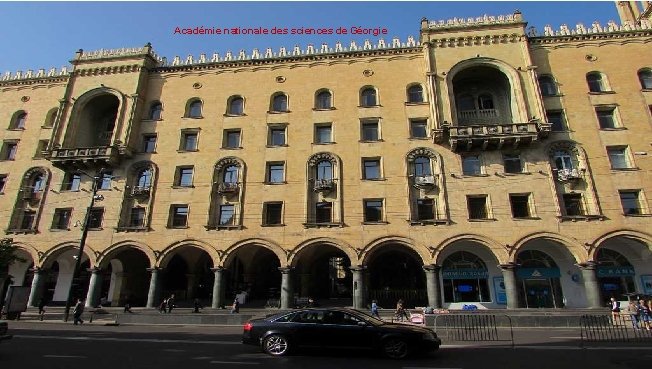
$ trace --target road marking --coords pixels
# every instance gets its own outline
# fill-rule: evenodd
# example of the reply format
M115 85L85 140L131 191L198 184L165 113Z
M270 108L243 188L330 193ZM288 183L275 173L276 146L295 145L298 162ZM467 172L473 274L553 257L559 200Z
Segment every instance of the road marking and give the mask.
M558 336L556 337L549 337L547 338L554 339L582 339L582 337L574 336Z
M128 342L137 342L160 343L177 343L200 344L230 345L242 345L242 343L238 341L204 341L184 340L162 339L131 338L122 338L100 337L82 337L84 336L72 337L52 336L46 335L14 335L14 338L41 339L50 339L73 340L96 341L105 341Z
M43 355L44 358L88 358L85 356L65 355L64 355Z
M252 362L234 361L210 361L211 364L229 364L248 365L258 365L261 363L256 362Z

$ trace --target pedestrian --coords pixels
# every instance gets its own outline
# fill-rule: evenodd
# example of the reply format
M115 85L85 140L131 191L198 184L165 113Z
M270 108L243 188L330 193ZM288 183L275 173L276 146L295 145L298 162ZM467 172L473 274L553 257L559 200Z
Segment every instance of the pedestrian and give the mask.
M77 302L74 308L73 313L73 323L74 325L83 324L83 319L82 321L81 316L84 310L84 304L82 299L77 299Z
M628 312L630 316L631 320L632 327L635 329L639 329L639 309L638 302L636 301L630 301L628 308Z
M166 302L167 308L167 312L170 313L171 313L172 309L176 307L174 303L175 303L175 296L173 293L167 300L167 304Z
M378 307L377 300L373 300L371 306L371 315L376 317L380 319Z
M238 299L236 298L235 298L232 305L231 313L234 314L235 314L239 313L239 308L240 304Z
M39 299L38 306L39 311L38 309L39 320L42 321L44 320L45 310L46 303L46 299L43 297L42 297Z
M395 316L398 321L402 321L406 319L410 319L405 308L404 307L404 303L402 299L398 299L396 307Z
M651 318L650 305L649 307L645 300L641 299L639 302L639 320L641 324L641 328L646 328L644 329L650 330L651 328Z
M123 313L134 313L131 310L130 299L128 296L125 300L124 306L124 310Z
M611 297L610 302L611 306L612 320L613 325L618 325L618 320L620 316L620 302L616 301L614 297Z
M204 308L201 305L200 300L197 298L195 298L194 301L194 308L193 313L197 313L201 312L199 310Z
M159 313L166 313L167 309L167 299L163 299L160 304L159 307Z

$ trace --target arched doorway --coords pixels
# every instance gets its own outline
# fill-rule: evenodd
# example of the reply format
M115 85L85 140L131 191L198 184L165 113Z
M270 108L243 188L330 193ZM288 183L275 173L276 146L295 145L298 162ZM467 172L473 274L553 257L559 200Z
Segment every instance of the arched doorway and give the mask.
M239 247L233 252L225 263L226 270L225 275L226 284L225 297L227 303L232 301L236 296L240 296L240 301L250 305L264 305L268 299L280 299L281 273L279 270L280 266L280 262L276 254L266 247L254 244L248 244Z
M518 253L517 260L518 267L516 271L517 283L519 294L520 306L528 308L560 308L564 306L563 301L562 287L560 281L561 274L559 268L553 259L547 254L538 250L525 250Z
M377 301L379 305L385 308L393 308L398 300L402 298L405 307L427 306L428 302L425 277L422 260L416 252L401 244L388 244L380 247L371 254L367 263L368 271L369 299Z
M144 306L146 305L150 279L150 274L147 270L150 266L150 262L147 256L143 251L131 246L125 246L111 255L110 259L101 263L102 285L100 297L108 306L121 306L128 302L132 306Z
M166 298L174 294L177 305L182 306L190 306L195 298L200 299L202 304L210 306L212 294L212 290L214 278L214 274L211 270L213 267L212 259L208 253L200 248L192 245L187 245L175 249L174 253L167 256L162 264L163 269L161 287L161 298Z
M488 280L489 276L488 269L484 261L480 257L473 253L465 251L458 251L445 258L442 264L442 276L444 291L444 303L472 302L490 302L491 299Z
M315 243L301 249L294 262L295 268L294 275L295 297L302 298L311 297L321 304L347 306L351 304L352 290L352 274L350 270L351 262L345 252L333 244L323 243Z
M603 302L606 304L613 297L617 300L628 300L627 294L636 292L635 282L634 278L636 274L635 268L625 256L619 252L608 248L599 248L596 253L595 259L598 263L596 271Z

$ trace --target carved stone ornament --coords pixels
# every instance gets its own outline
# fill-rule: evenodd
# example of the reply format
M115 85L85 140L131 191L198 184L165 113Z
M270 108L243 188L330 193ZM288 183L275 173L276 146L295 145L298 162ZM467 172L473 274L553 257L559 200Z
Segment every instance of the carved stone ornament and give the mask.
M231 165L236 165L239 169L242 165L242 163L238 158L232 157L228 157L219 161L215 166L215 171L220 172L225 168Z
M432 150L428 148L421 147L415 149L408 153L407 157L410 162L414 161L416 158L421 157L427 157L434 160L437 160L437 154Z
M314 167L320 162L325 161L329 161L335 165L337 161L335 157L332 154L328 153L318 153L314 155L309 159L308 163L310 167Z

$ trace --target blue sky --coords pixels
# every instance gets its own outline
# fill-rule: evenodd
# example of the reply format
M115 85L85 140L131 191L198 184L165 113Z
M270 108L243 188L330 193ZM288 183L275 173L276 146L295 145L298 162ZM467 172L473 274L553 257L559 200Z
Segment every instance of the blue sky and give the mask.
M103 48L139 47L151 41L156 53L171 60L176 54L184 59L189 53L196 57L203 52L209 56L216 51L222 56L229 50L235 52L243 48L249 53L254 47L263 51L269 46L276 52L281 45L291 49L296 43L303 49L311 42L317 47L324 41L332 46L338 40L347 46L352 39L360 44L367 38L375 42L379 37L356 35L174 35L175 27L271 27L294 28L305 27L322 28L380 27L388 29L387 41L396 35L404 41L410 34L418 38L420 18L434 20L462 17L511 14L515 9L519 9L530 26L535 26L540 32L547 23L556 28L565 23L573 28L579 22L589 25L596 20L604 24L609 20L618 20L614 1L551 2L537 1L515 2L510 1L404 2L318 2L314 1L282 2L268 2L0 2L0 72L66 66L79 48L89 51Z

